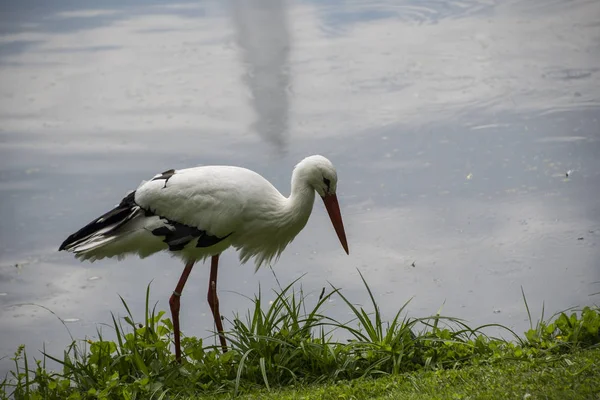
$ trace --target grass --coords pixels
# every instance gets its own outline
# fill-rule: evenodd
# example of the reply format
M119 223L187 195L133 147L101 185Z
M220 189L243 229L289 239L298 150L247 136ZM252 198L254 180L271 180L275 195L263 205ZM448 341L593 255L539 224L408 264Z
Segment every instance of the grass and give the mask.
M24 347L20 347L13 358L15 367L0 385L0 398L29 399L161 399L174 398L183 399L239 396L243 398L406 398L413 399L454 398L528 398L600 398L600 373L600 308L591 307L559 313L545 320L543 316L534 324L530 314L530 328L523 337L499 325L471 327L460 319L434 315L421 318L408 318L405 303L390 322L384 321L371 289L361 275L371 302L369 309L354 305L339 289L332 286L311 303L301 288L295 291L298 280L278 290L272 304L263 304L260 289L245 317L236 315L226 336L233 349L223 355L215 345L206 345L200 338L184 337L182 343L184 358L182 364L176 363L171 348L173 329L171 321L150 305L150 286L146 292L146 306L142 322L136 322L126 302L122 300L127 315L123 318L111 317L116 340L105 340L99 329L97 340L74 340L61 357L44 353L42 360L29 361ZM322 313L323 306L333 296L338 296L353 314L351 321L338 321ZM491 326L503 328L512 341L487 336L482 330ZM62 365L62 371L50 371L45 367L49 359ZM334 340L341 334L351 338L345 342Z
M241 399L279 399L283 400L314 399L400 399L413 400L436 399L570 399L600 399L600 384L598 380L600 373L600 348L576 351L556 357L529 362L505 360L501 363L492 365L473 365L451 370L425 370L397 375L390 375L376 379L366 378L329 384L313 385L301 385L269 391L263 390L240 396ZM218 397L206 395L195 399L229 398L225 394Z

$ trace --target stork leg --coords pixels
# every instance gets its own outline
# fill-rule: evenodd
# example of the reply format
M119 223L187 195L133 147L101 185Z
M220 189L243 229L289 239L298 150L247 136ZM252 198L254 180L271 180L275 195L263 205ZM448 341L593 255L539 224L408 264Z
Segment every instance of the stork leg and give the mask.
M227 352L227 346L223 331L222 319L219 310L219 301L217 295L217 279L218 265L219 255L212 256L211 265L211 269L209 283L208 296L208 302L210 306L211 310L213 314L215 324L219 335L219 339L223 350L223 353Z
M186 265L177 285L174 291L169 300L170 310L171 308L172 319L174 334L175 349L176 355L176 361L181 362L180 330L179 318L180 304L180 298L185 284L194 265L195 261L189 261Z

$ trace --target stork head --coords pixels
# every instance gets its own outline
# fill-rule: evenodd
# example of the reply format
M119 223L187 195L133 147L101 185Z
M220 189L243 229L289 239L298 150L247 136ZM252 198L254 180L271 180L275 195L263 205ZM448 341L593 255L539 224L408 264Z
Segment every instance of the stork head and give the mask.
M331 162L327 158L317 155L316 155L305 158L302 162L298 164L297 169L303 170L304 179L321 197L325 197L330 194L335 194L337 187L337 173L335 168Z
M335 168L331 162L325 157L318 155L313 155L302 160L296 167L298 171L302 171L303 177L306 181L322 198L337 235L346 253L349 254L348 246L336 192L337 186L337 173Z

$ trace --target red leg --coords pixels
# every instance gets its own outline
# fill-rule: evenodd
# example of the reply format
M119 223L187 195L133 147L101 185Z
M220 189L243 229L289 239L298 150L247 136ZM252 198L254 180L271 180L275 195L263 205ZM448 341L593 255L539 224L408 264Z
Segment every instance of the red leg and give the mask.
M223 332L223 327L221 317L219 310L219 299L218 301L216 286L217 288L217 279L218 263L219 255L212 256L211 265L211 269L209 282L208 297L208 302L212 311L214 319L219 335L220 342L223 350L223 353L227 352L227 346L225 338Z
M177 285L174 291L169 300L170 307L172 316L173 327L174 331L174 337L176 356L176 361L181 362L180 330L179 318L180 304L180 298L185 284L194 265L195 261L189 261L186 265Z

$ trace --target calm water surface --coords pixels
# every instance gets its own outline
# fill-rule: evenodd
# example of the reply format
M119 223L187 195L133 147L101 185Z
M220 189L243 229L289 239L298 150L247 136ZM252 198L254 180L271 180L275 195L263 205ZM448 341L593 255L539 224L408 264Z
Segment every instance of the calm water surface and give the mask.
M536 319L544 302L547 313L598 302L600 266L600 5L599 1L516 1L276 2L163 2L159 1L57 2L31 1L5 3L0 12L0 356L11 355L19 344L26 343L32 355L44 345L51 354L60 354L70 338L60 321L40 305L66 320L74 338L95 337L97 324L111 321L109 311L121 312L120 294L141 317L145 286L152 280L152 297L163 310L183 267L167 255L83 264L56 249L66 236L118 202L123 195L142 181L165 169L216 163L242 165L259 171L287 195L292 166L307 154L327 155L339 169L339 195L352 255L344 255L320 201L309 223L274 267L279 280L286 283L303 274L304 290L317 296L329 280L359 304L368 301L356 269L365 274L388 317L410 298L409 315L426 316L439 310L477 324L499 322L522 332L528 325L520 291L523 286ZM257 293L259 281L267 298L276 283L271 270L239 265L234 250L222 256L219 284L222 314L245 313L248 303L242 296ZM198 264L187 284L182 307L183 332L204 337L214 328L206 300L207 268ZM333 300L327 313L344 320L346 309ZM4 373L12 363L0 359L0 372Z

